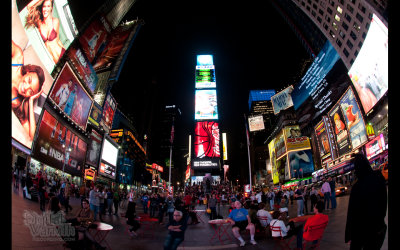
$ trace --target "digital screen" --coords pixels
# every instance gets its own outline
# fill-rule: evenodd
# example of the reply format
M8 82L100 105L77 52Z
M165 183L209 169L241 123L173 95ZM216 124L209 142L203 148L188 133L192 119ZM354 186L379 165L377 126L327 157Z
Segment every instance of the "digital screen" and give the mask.
M228 146L227 145L226 133L222 133L223 143L223 160L228 160L227 149Z
M275 115L279 113L282 110L284 110L294 105L291 97L291 93L293 90L293 86L291 86L271 97L271 101L273 106L273 110Z
M217 98L216 90L196 90L195 93L195 120L209 120L218 119Z
M355 149L363 144L368 141L368 137L367 137L365 125L361 111L356 100L353 92L351 88L349 88L342 98L339 100L341 110L344 116L344 121L349 132L351 144L353 149Z
M11 31L12 35L11 58L11 90L12 94L11 111L12 137L27 148L31 149L33 140L40 115L41 115L43 106L53 83L53 79L50 74L51 72L46 67L39 56L39 52L35 50L23 26L15 0L12 0L11 12L12 16L12 20ZM33 107L31 109L29 103L32 100ZM29 78L29 86L25 84Z
M41 122L40 123L37 136L32 153L36 159L45 164L59 169L75 175L81 175L84 164L87 148L87 143L70 129L69 127L62 123L46 110L44 110Z
M264 125L263 116L261 115L257 116L250 117L248 118L249 126L250 133L251 132L263 130L265 129Z
M100 122L102 117L102 108L94 100L90 114L88 119L90 123L98 127L99 127Z
M348 73L358 94L365 113L368 113L378 101L388 90L388 29L374 13L373 15L367 35L357 56Z
M210 157L220 157L220 136L219 132L218 123L214 122L197 122L196 124L194 140L195 140L194 148L195 150L195 155L197 158Z
M219 159L217 158L211 158L207 159L203 158L204 159L193 159L192 162L192 169L196 169L200 170L201 169L219 169Z
M279 173L277 167L277 160L275 150L275 139L273 139L268 145L269 152L270 156L270 161L271 165L272 175L273 184L278 184L279 182Z
M17 0L17 5L19 10L19 15L23 26L29 39L29 43L33 46L40 59L45 66L48 72L52 72L53 69L63 55L78 33L70 11L68 1L66 0L56 0L52 1L48 0L42 1L33 0L26 4L27 1Z
M294 150L298 150L303 149L310 148L310 142L308 137L306 136L302 136L299 126L300 125L293 125L289 126L285 126L283 130L284 130L284 135L286 143L286 148L287 152Z
M317 125L314 129L315 129L316 138L319 151L322 165L323 165L333 160L337 157L335 144L334 137L331 126L327 117L323 115L323 119Z
M114 146L114 144L110 142L110 139L106 138L107 139L103 140L103 147L102 152L101 159L114 166L117 166L118 151L118 147Z
M214 66L197 66L196 69L195 74L195 78L196 88L215 88L216 86L215 71Z
M90 62L92 64L99 51L100 53L106 44L107 39L111 31L111 28L108 22L104 16L100 16L100 17L95 19L85 30L81 36L79 37L79 41L85 54Z
M200 66L207 66L214 65L213 60L213 56L211 55L197 55L197 64L195 65Z
M112 179L115 179L116 177L116 167L111 165L104 162L102 162L100 163L99 174L100 174L104 176L108 177Z
M292 93L292 98L295 110L297 110L300 106L306 99L310 97L314 100L318 97L322 89L328 85L323 80L328 73L339 59L340 57L339 55L328 40L318 55L314 60L312 64L305 74L302 78L300 82L296 84Z
M309 148L308 150L303 150L291 152L288 153L288 161L290 168L290 174L291 178L303 178L306 174L308 175L313 173L314 171L314 165L312 156L312 152Z
M55 82L51 92L49 96L53 103L59 107L63 112L66 115L74 121L78 126L84 130L86 129L87 121L89 114L93 101L90 96L82 86L80 82L72 70L68 63L66 63L61 71L58 76Z
M284 136L283 130L281 130L278 134L275 139L275 146L276 158L278 159L286 153L285 137Z
M87 155L86 160L86 164L89 164L96 167L98 166L99 159L100 157L100 153L102 142L102 137L99 133L94 130L92 130L88 147Z
M339 157L344 155L350 152L352 148L350 142L349 135L346 127L345 122L344 116L340 108L339 104L336 104L328 113L329 118L332 125L333 126L334 136L337 148L338 155Z
M83 81L85 85L89 88L92 94L94 93L97 85L98 79L97 75L92 66L80 48L72 47L68 49L68 58L70 62L72 67L75 68L77 73Z
M102 119L103 120L105 125L110 129L112 128L112 124L114 115L117 105L116 101L115 100L111 95L111 93L109 93L104 104L103 110Z
M370 159L375 156L381 153L385 150L385 143L383 134L381 134L368 143L366 145L366 154L368 159Z

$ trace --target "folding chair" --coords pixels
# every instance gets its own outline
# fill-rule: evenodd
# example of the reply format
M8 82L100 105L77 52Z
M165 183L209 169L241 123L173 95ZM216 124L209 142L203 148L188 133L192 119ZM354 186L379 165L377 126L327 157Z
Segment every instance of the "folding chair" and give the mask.
M312 235L315 236L315 239L311 240L307 240L303 238L303 249L307 249L306 248L307 243L311 242L311 243L316 240L318 241L314 244L310 244L313 249L319 249L321 240L323 236L324 231L328 223L328 222L322 224L311 226L308 227L307 231L311 232Z
M297 237L284 238L284 236L282 236L281 228L280 227L270 226L271 234L273 233L271 232L279 232L279 235L281 236L273 237L275 243L274 250L277 245L282 249L291 249L290 244L291 246L292 241Z
M265 233L268 238L272 237L271 236L271 233L269 225L269 223L267 223L268 219L268 217L266 216L257 216L257 217L260 222L261 227ZM266 222L266 226L263 226L263 225L262 221Z

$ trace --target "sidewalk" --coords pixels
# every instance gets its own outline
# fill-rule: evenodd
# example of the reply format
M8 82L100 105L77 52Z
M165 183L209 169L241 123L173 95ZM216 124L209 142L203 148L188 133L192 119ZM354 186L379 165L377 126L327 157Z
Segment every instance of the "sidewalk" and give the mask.
M22 190L18 193L12 190L12 249L39 249L43 250L52 249L59 250L63 249L62 242L56 241L35 241L29 228L24 225L24 221L23 214L25 210L41 214L39 208L39 203L24 199L22 195ZM165 225L157 225L154 234L154 239L137 237L131 239L125 231L126 219L119 216L111 215L103 215L104 222L113 226L114 228L109 234L106 239L112 249L125 249L154 250L163 249L163 242L168 232ZM228 231L233 241L226 240L222 246L218 240L210 241L214 233L213 228L207 222L209 216L203 216L203 220L207 223L202 223L195 225L188 225L185 235L185 241L178 249L192 250L221 249L242 249L244 248L238 247L238 241L234 238L230 229ZM329 223L325 231L320 248L325 250L336 249L349 249L349 245L344 243L344 231L347 213L348 195L337 198L337 209L324 212L329 215ZM246 243L245 249L266 249L274 246L273 241L264 238L260 235L256 234L255 239L258 244L254 246L249 244L250 237L248 233L242 233L244 239ZM80 207L80 200L74 197L69 201L73 209L66 217L75 215ZM296 202L289 206L289 216L296 217ZM228 212L228 206L221 206L221 214L226 219ZM143 212L142 206L139 203L136 208L138 215ZM386 239L384 244L382 250L388 249L386 233ZM119 214L125 212L125 209L120 209ZM167 222L168 218L166 215L163 222ZM203 205L198 209L204 209ZM137 231L139 233L141 229Z

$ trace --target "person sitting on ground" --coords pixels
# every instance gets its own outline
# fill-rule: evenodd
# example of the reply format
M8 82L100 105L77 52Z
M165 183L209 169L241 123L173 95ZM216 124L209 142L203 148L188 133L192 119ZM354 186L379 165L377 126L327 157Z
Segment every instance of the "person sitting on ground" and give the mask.
M240 201L235 201L235 209L231 211L231 212L228 216L227 220L231 223L232 227L232 231L234 235L240 242L240 246L244 246L245 245L245 241L243 239L240 234L240 230L250 229L251 240L250 243L254 245L258 243L254 240L255 231L255 227L251 220L247 210L244 208L242 208L242 203L241 205Z
M171 221L167 224L167 228L169 232L164 242L164 250L176 250L179 245L184 241L184 237L185 231L187 227L187 219L183 218L183 214L180 210L175 210L173 213L173 220Z

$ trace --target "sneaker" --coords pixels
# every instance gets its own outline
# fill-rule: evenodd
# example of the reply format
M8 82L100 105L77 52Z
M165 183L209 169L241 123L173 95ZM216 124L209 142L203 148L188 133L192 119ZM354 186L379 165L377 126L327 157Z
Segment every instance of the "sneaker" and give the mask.
M254 240L252 240L249 242L253 245L256 245L258 243Z
M245 241L242 241L240 244L241 248L243 246L245 246Z

